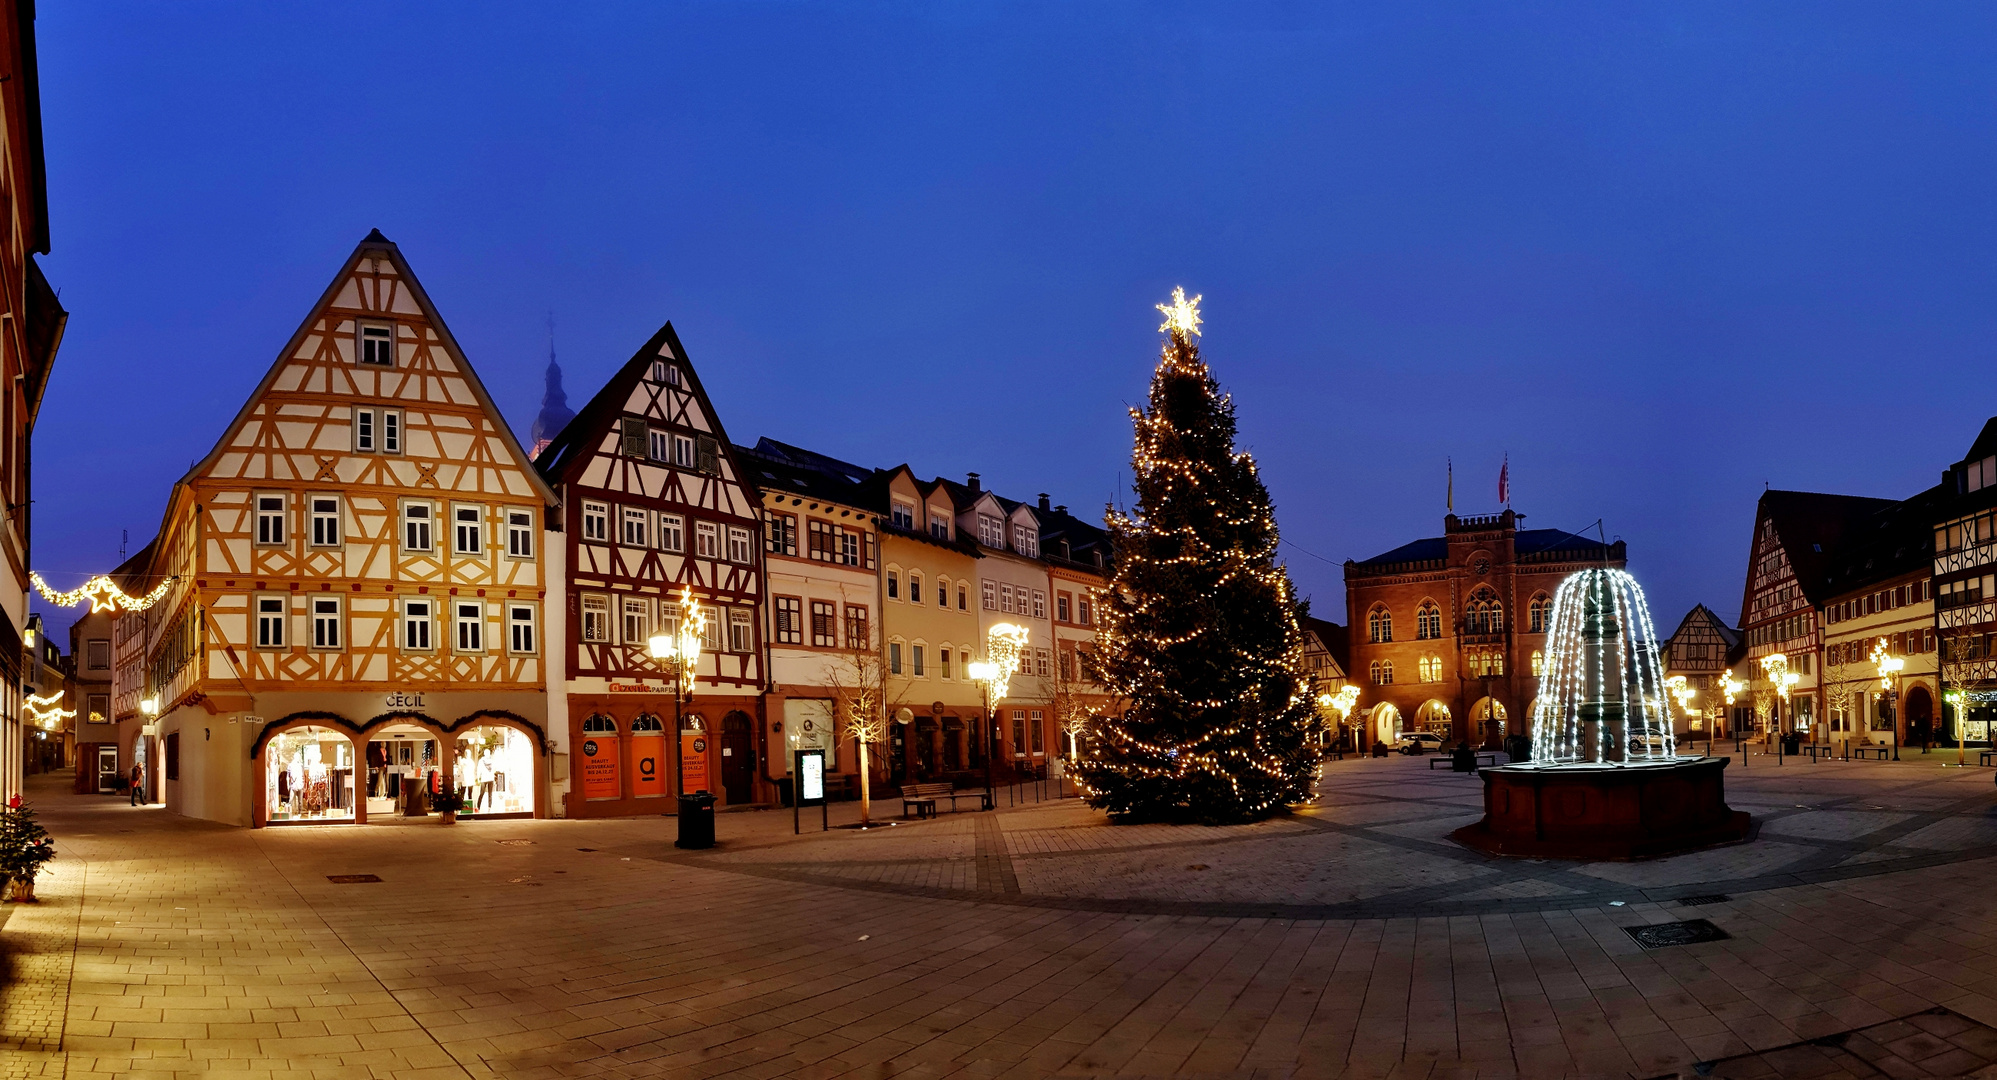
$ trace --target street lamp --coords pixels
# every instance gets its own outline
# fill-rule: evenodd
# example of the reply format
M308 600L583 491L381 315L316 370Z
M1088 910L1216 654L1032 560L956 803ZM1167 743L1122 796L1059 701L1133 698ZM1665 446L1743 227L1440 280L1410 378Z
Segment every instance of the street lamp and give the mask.
M987 661L973 661L967 665L967 673L972 680L980 685L983 705L982 727L987 743L985 750L987 787L987 808L995 807L995 791L993 769L993 757L996 745L996 726L991 717L990 683L997 675L997 666Z
M1732 711L1739 693L1744 689L1746 684L1736 679L1730 668L1724 670L1719 677L1718 685L1724 699L1724 715L1731 725ZM1713 733L1709 730L1708 755L1711 755ZM1743 768L1746 759L1743 754Z
M1791 690L1800 680L1800 676L1790 670L1786 654L1778 652L1762 658L1760 662L1782 704L1779 712L1786 715ZM1778 717L1774 723L1778 764L1781 760L1786 732L1782 727L1783 721Z
M1897 726L1897 698L1899 677L1905 663L1904 658L1892 655L1887 638L1881 637L1877 641L1868 659L1876 666L1880 680L1880 686L1886 697L1887 718L1892 727L1893 760L1898 761L1899 738Z
M1698 690L1691 686L1685 675L1673 675L1666 679L1666 687L1686 717L1692 718L1700 715L1699 711L1692 708L1690 703L1697 696ZM1709 753L1710 751L1710 733L1709 735Z
M1018 670L1029 636L1027 628L999 622L988 629L985 653L987 659L973 662L966 667L971 678L983 688L987 725L987 800L995 808L995 790L993 764L999 745L999 728L993 713L993 705L1006 697L1011 676Z
M1358 687L1350 684L1344 684L1336 694L1325 692L1319 694L1316 700L1320 717L1333 721L1341 730L1357 702L1360 692ZM1342 738L1342 733L1335 733L1335 738ZM1355 739L1355 754L1358 749Z
M706 617L687 585L683 586L680 608L680 621L675 633L663 628L647 640L647 650L652 660L666 672L671 681L674 706L674 728L670 742L673 789L677 800L685 798L681 738L683 719L683 704L691 698L696 678ZM686 815L680 814L683 823Z
M1943 695L1946 706L1952 710L1955 726L1954 736L1958 744L1958 767L1966 767L1964 735L1965 717L1963 710L1966 703L1966 696L1962 690L1945 691Z
M141 714L150 719L158 717L160 710L159 698L155 695L142 699L139 703Z

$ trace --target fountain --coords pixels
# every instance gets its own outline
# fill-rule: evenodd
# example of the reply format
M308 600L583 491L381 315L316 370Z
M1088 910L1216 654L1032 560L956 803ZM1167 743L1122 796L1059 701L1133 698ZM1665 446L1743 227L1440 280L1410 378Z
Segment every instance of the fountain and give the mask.
M1459 842L1487 853L1534 857L1598 859L1644 858L1746 839L1752 818L1726 806L1723 779L1729 758L1678 758L1671 716L1671 697L1663 676L1656 635L1641 589L1626 571L1604 568L1579 571L1565 579L1556 591L1537 706L1532 717L1531 759L1481 771L1485 785L1485 817L1451 834Z

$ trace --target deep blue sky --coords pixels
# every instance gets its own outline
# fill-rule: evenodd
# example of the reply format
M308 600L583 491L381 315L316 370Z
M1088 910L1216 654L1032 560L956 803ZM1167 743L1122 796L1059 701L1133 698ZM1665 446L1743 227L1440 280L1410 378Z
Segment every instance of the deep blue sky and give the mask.
M1992 412L1997 8L1829 3L1792 4L1164 5L629 4L555 5L48 4L39 22L54 252L44 265L73 315L36 433L35 565L61 583L113 565L122 527L139 546L155 531L169 483L210 446L353 245L373 226L400 244L516 429L524 433L538 405L549 311L576 406L666 318L674 321L736 441L767 434L856 461L960 477L973 469L1003 493L1099 509L1127 479L1128 404L1141 400L1157 349L1155 304L1177 283L1205 296L1206 357L1239 406L1242 438L1263 463L1297 580L1322 616L1343 617L1341 562L1441 531L1445 458L1456 460L1458 512L1490 512L1504 453L1528 527L1605 525L1625 540L1666 632L1695 600L1736 614L1754 501L1764 485L1901 497L1932 483Z

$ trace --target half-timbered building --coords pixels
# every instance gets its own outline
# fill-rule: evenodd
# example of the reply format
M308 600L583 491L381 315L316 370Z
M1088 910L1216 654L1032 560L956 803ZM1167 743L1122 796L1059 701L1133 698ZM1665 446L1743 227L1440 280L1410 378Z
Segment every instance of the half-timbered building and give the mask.
M1686 614L1661 651L1666 678L1683 676L1691 695L1681 707L1674 699L1674 731L1680 742L1727 735L1729 714L1719 676L1730 670L1730 662L1740 642L1740 634L1704 604L1699 604Z
M727 803L770 801L774 790L759 768L769 750L758 708L765 681L760 612L763 567L758 500L670 322L641 347L535 460L560 500L559 530L568 585L561 654L551 681L575 756L577 780L566 794L570 817L665 812L675 794L665 740L674 712L668 677L648 653L647 642L658 629L678 626L683 593L690 593L707 617L692 706L685 711L681 733L685 791L710 790Z
M160 745L160 791L169 810L237 824L365 822L371 814L425 814L431 792L462 789L471 814L546 815L551 766L541 631L549 585L542 559L543 516L552 499L397 247L376 231L355 249L213 448L173 487L144 579L170 581L166 595L150 609L119 618L117 655L139 659L134 695Z

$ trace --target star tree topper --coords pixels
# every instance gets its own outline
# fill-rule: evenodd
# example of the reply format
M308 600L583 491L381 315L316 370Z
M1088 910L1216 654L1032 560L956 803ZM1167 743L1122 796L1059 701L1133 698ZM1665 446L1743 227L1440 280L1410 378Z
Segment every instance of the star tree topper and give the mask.
M1197 336L1201 334L1198 327L1202 320L1199 315L1198 306L1203 296L1197 295L1188 300L1182 287L1175 287L1171 304L1154 305L1165 317L1165 321L1159 328L1160 332L1177 331L1188 336Z

